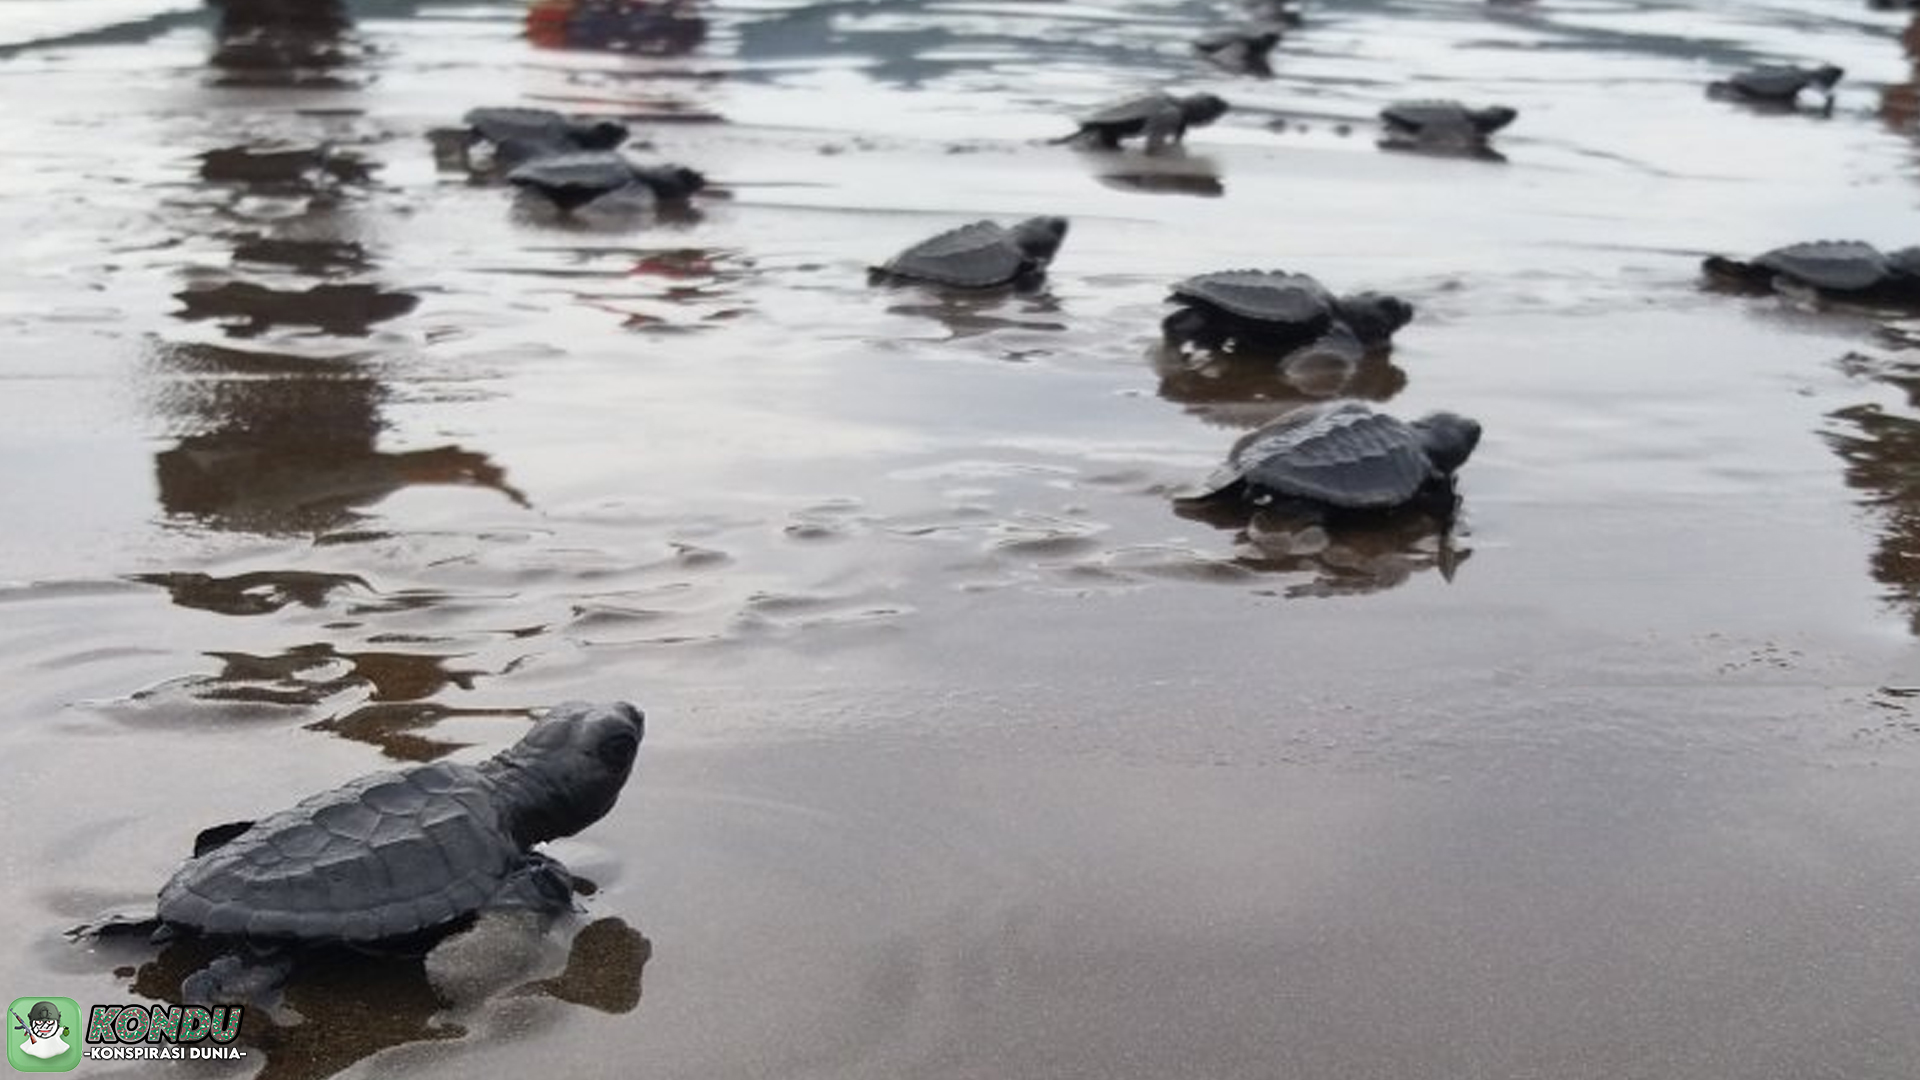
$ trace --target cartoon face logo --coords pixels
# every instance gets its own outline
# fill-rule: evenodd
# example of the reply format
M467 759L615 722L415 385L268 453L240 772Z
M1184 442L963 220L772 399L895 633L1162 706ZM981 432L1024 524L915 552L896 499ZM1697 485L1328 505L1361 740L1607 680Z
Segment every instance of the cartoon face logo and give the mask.
M78 1017L78 1005L65 998L24 998L15 1000L10 1007L11 1035L7 1041L7 1055L10 1065L21 1071L71 1070L78 1061L79 1049L65 1039L71 1030L70 1021Z
M51 1040L58 1035L61 1025L57 1008L49 1001L39 1001L29 1010L29 1028L34 1040Z

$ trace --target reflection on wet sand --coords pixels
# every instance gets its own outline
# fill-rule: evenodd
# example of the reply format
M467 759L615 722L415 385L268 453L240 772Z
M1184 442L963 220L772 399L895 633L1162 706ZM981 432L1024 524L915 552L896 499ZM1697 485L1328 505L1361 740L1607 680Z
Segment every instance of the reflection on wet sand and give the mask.
M897 292L902 300L887 305L887 312L930 319L946 327L949 340L959 340L1003 330L1065 331L1068 327L1062 318L1058 301L1048 292L1024 292L1010 288L966 292L909 282L888 282L883 287Z
M452 717L531 716L528 710L455 708L424 700L390 701L365 704L320 721L305 725L306 730L325 732L342 738L375 746L385 757L408 762L426 762L436 760L472 744L430 737L422 733ZM406 657L417 666L432 667L451 657ZM463 688L471 689L471 683L462 683Z
M200 177L211 183L231 183L245 185L264 192L316 192L329 181L363 183L372 175L368 165L352 155L340 152L325 144L301 146L245 144L206 151L200 155Z
M1882 521L1870 569L1891 603L1906 611L1912 633L1920 634L1920 420L1881 409L1871 403L1840 409L1831 416L1846 428L1825 433L1828 442L1845 462L1845 480L1861 493L1861 502L1876 509ZM1910 381L1920 376L1920 371L1908 367L1904 373Z
M1300 406L1340 396L1380 402L1389 400L1407 385L1407 373L1392 362L1390 350L1373 350L1354 362L1317 356L1281 358L1242 352L1223 354L1207 351L1189 351L1158 341L1147 348L1147 359L1159 376L1159 396L1184 406L1187 412L1215 425L1234 427L1258 427Z
M217 10L216 48L208 63L218 73L214 85L228 87L288 87L333 88L346 85L336 70L355 60L353 44L343 39L353 22L342 0L209 0Z
M1218 198L1226 193L1219 164L1212 156L1190 153L1183 147L1174 147L1152 155L1126 155L1119 158L1105 153L1089 152L1078 155L1087 162L1099 181L1109 187L1148 194L1171 194Z
M1261 574L1300 575L1303 579L1285 586L1280 594L1292 598L1347 596L1381 592L1406 583L1419 573L1436 570L1446 581L1452 581L1459 566L1471 556L1471 549L1458 546L1454 527L1430 514L1410 510L1364 521L1307 521L1286 514L1234 504L1177 500L1174 505L1176 515L1235 532L1233 562Z
M323 607L335 591L344 589L371 590L369 583L357 575L299 571L259 571L220 577L198 572L146 573L130 575L132 580L167 588L174 603L184 607L227 615L246 616L274 613L294 603L309 608Z
M587 49L665 56L688 53L705 41L709 26L694 0L534 0L525 17L526 37L535 45L548 48Z
M358 272L367 269L370 264L369 252L357 241L329 240L307 240L250 235L235 239L233 258L235 263L251 263L282 267L304 275L318 277Z
M236 337L254 336L278 326L310 326L334 335L365 336L371 333L372 324L406 315L418 305L418 298L410 293L385 291L365 284L320 284L304 290L280 290L247 282L231 281L216 286L188 289L175 294L185 307L177 316L185 320L220 319L227 333Z
M478 962L489 971L448 971L437 955L377 954L342 948L310 949L292 957L293 967L271 1008L248 1007L235 1045L265 1056L266 1063L256 1075L261 1080L310 1080L333 1075L380 1051L409 1043L466 1038L474 1009L486 1001L470 994L478 987L513 997L540 997L616 1015L632 1011L641 1000L643 970L652 953L651 941L619 917L603 917L578 928L567 945L563 970L557 976L528 978L555 965L539 955L560 946L543 938L513 943L517 948L490 949ZM131 976L130 992L158 1002L183 1004L182 984L232 947L189 935L169 942L148 959L138 960L131 942L103 942L101 951L127 963L115 972ZM461 961L472 960L472 949L462 951Z
M194 432L155 456L160 502L168 514L193 518L213 528L271 533L324 532L359 520L356 512L412 485L451 485L487 488L524 507L528 500L486 456L454 446L397 452L379 450L379 407L386 394L379 380L352 360L320 361L284 354L258 353L200 344L162 344L152 352L156 370L174 377L159 385L158 405Z
M1880 116L1887 125L1897 131L1912 135L1920 124L1920 14L1901 30L1900 39L1903 53L1907 61L1906 77L1900 81L1887 83L1880 91Z

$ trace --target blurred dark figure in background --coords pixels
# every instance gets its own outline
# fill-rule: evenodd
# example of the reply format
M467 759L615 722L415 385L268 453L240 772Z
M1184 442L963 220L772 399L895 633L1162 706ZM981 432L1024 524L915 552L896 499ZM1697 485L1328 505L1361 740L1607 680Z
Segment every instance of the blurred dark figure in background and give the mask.
M217 48L209 63L221 73L218 84L233 86L335 86L342 82L332 72L351 59L341 37L353 26L342 0L209 0L209 5L218 11Z
M698 0L535 0L526 16L526 36L538 46L553 48L592 49L666 56L690 52L707 37L707 20L697 13Z

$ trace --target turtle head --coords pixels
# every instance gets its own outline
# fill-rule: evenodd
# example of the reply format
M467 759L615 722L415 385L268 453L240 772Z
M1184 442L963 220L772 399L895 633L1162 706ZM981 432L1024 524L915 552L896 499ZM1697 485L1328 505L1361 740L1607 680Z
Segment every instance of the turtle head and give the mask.
M1227 112L1229 108L1228 103L1218 96L1208 93L1196 93L1176 100L1182 115L1189 126L1201 126L1209 124Z
M1409 426L1418 434L1423 448L1435 470L1443 476L1450 476L1464 464L1476 447L1481 435L1481 426L1477 421L1451 412L1435 412L1412 422Z
M1068 219L1056 216L1044 216L1026 219L1015 225L1010 231L1013 242L1027 256L1044 266L1054 257L1068 230Z
M1470 122L1477 132L1483 135L1490 134L1506 127L1516 120L1519 113L1514 108L1503 106L1488 106L1470 111Z
M601 120L579 127L572 140L582 149L593 150L611 150L621 145L628 138L629 130L625 124L611 120Z
M1337 302L1338 314L1362 343L1370 346L1385 344L1396 331L1411 321L1415 313L1412 304L1398 297L1369 291L1340 298Z
M664 165L638 170L644 177L645 181L653 190L656 196L663 199L683 199L703 189L707 183L706 176L695 169L678 165Z
M553 706L515 745L480 766L504 788L503 819L517 842L528 845L576 833L604 816L613 806L630 773L644 732L644 714L625 702L592 703L574 701Z

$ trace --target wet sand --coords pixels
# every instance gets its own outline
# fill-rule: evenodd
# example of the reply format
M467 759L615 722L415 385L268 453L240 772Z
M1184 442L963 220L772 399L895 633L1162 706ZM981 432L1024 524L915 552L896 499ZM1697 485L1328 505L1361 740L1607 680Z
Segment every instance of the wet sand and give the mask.
M650 717L637 775L608 819L552 850L599 887L523 978L440 1012L417 975L350 971L307 992L308 1031L247 1063L270 1076L552 1073L584 1076L1907 1077L1920 1057L1909 1008L1920 988L1920 845L1906 815L1920 789L1915 324L1896 315L1703 290L1698 258L1834 235L1898 247L1918 235L1905 18L1848 5L1363 3L1312 6L1260 81L1204 68L1184 46L1225 5L718 4L697 49L663 58L532 47L517 4L365 4L298 54L247 52L198 11L0 50L11 162L0 178L1 269L0 669L10 693L0 752L8 842L0 955L21 992L120 1002L148 953L76 949L59 932L104 910L141 908L206 825L255 815L374 768L507 746L531 709L568 697L635 699ZM1419 316L1350 388L1404 417L1446 407L1484 423L1457 524L1293 536L1174 511L1242 431L1325 390L1240 364L1191 365L1158 343L1169 283L1229 266L1277 266L1410 298ZM717 181L689 215L562 220L436 163L429 134L477 104L539 104L634 117L638 138ZM865 284L865 266L953 223L1065 212L1074 227L1041 293L968 299ZM1046 145L1077 109L1163 82L1221 93L1239 108L1160 161ZM1514 105L1501 163L1380 152L1370 118L1386 101L1428 95ZM1768 115L1706 98L1708 78L1765 59L1846 66L1834 115Z

